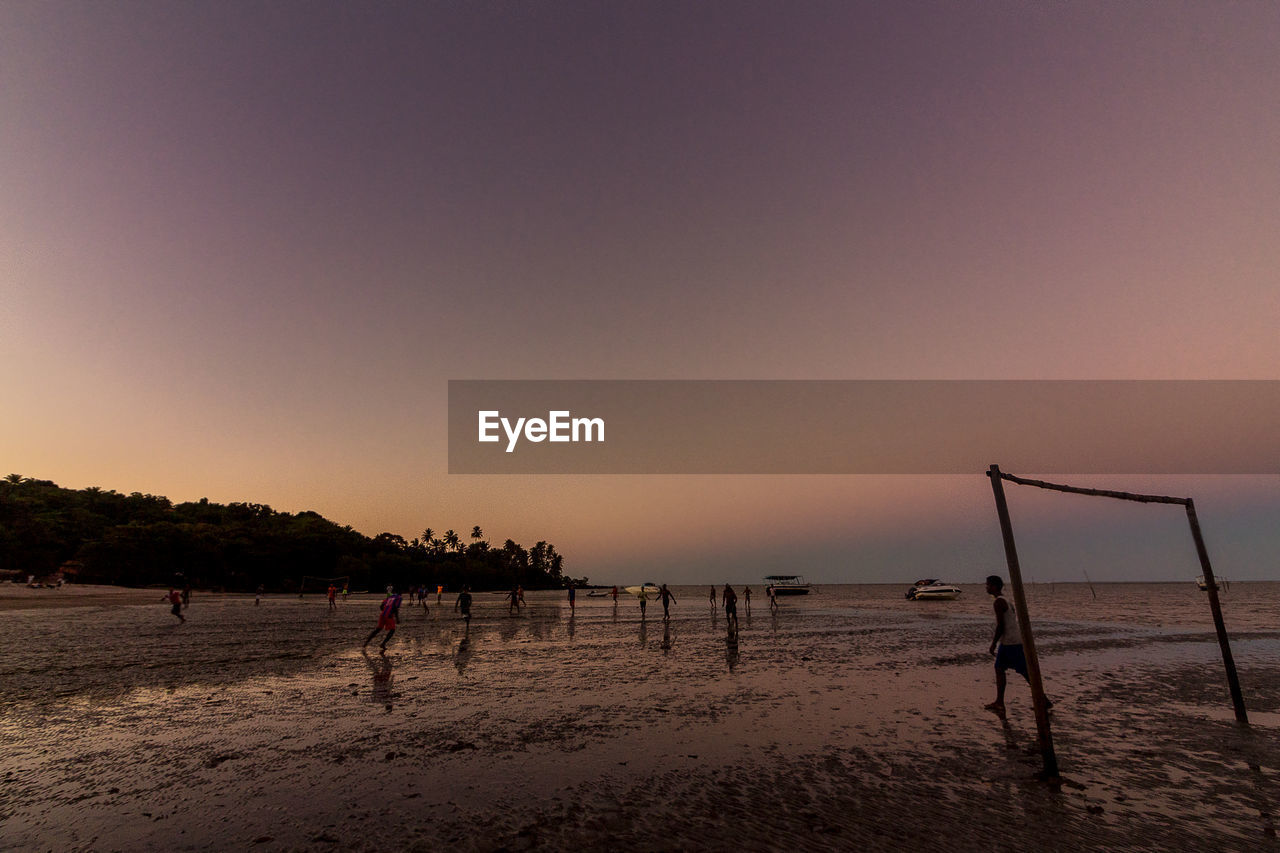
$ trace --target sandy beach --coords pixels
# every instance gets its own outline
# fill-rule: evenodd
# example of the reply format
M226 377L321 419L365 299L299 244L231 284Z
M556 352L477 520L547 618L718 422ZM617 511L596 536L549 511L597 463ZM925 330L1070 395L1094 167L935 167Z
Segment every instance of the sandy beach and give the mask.
M669 624L655 602L642 622L636 602L580 597L572 616L561 593L532 593L525 613L509 617L500 595L480 593L470 631L446 606L410 607L386 656L359 647L375 620L377 597L354 597L330 613L322 598L196 595L180 626L152 590L33 590L0 597L0 633L9 652L0 665L4 753L0 760L0 847L7 849L503 850L1050 849L1275 849L1280 783L1280 631L1274 627L1278 584L1235 584L1223 601L1253 725L1235 724L1204 600L1191 584L1097 585L1097 597L1075 584L1031 589L1064 784L1036 782L1035 728L1026 684L1011 680L1005 720L981 709L992 696L989 601L975 586L956 602L905 603L898 587L828 587L770 614L760 595L733 640L702 587L680 587Z

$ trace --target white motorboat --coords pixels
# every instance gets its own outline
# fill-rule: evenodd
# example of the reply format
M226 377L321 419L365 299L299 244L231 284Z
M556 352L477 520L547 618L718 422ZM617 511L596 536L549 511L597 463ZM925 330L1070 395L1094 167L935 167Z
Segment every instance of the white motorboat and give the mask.
M953 600L959 597L963 591L958 587L941 581L937 579L920 579L906 592L906 600Z
M772 575L762 578L767 586L772 586L776 596L791 595L805 595L811 591L812 585L806 582L801 575Z

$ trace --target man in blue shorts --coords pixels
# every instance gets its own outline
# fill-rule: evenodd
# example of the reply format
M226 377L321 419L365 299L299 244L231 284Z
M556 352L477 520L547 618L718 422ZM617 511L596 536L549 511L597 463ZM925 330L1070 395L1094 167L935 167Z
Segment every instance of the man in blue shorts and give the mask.
M993 603L997 626L988 652L995 657L996 700L983 707L1001 715L1005 713L1004 697L1006 686L1006 671L1012 669L1029 682L1026 659L1023 648L1018 619L1014 608L1003 596L1003 579L994 575L986 578L986 592L994 597ZM1052 703L1046 698L1046 707L1052 707Z

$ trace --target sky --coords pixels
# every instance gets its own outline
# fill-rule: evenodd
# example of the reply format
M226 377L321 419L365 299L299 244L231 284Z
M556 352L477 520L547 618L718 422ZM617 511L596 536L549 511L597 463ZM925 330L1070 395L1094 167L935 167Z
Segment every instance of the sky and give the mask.
M799 570L822 582L907 582L929 574L969 583L1004 565L987 477L450 476L446 471L448 379L1274 379L1280 356L1280 6L1267 2L422 2L0 2L0 469L63 484L314 511L366 533L483 528L491 540L553 541L571 574L602 582L757 582L762 574ZM1010 496L1026 573L1044 580L1096 580L1188 579L1198 573L1184 519L1151 509L1020 490ZM1280 580L1280 477L1094 478L1082 484L1194 496L1218 575Z

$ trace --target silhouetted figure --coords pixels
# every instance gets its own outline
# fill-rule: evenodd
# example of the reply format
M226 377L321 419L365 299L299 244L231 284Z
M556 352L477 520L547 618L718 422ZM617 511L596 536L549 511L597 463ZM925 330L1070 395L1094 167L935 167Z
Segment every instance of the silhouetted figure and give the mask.
M168 594L161 599L171 603L171 613L181 621L179 622L185 622L185 618L182 614L182 597L180 592L175 589L171 588Z
M461 613L468 628L471 617L471 613L472 597L469 586L464 585L462 591L459 595L455 605L455 612Z
M1029 682L1027 667L1017 615L1013 607L1002 595L1004 581L998 576L993 575L986 578L986 592L994 597L993 605L996 621L995 631L988 652L995 657L996 700L984 707L1002 716L1005 712L1004 697L1007 682L1006 671L1012 669L1020 674ZM1052 703L1046 697L1046 707L1052 707Z
M722 601L726 614L726 619L732 623L732 629L736 632L737 624L737 620L736 603L737 597L730 585L726 583L722 593Z
M675 597L668 588L667 584L663 583L659 592L659 596L663 606L664 613L663 620L669 620L669 607L671 603L676 601Z
M376 627L367 637L363 645L367 646L381 630L386 630L387 634L383 639L380 647L382 651L386 650L387 644L395 633L402 596L394 593L392 588L388 586L388 593L381 605L380 613Z

